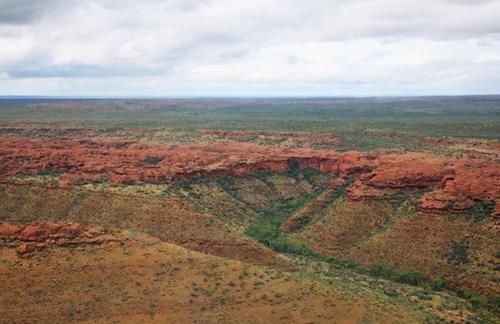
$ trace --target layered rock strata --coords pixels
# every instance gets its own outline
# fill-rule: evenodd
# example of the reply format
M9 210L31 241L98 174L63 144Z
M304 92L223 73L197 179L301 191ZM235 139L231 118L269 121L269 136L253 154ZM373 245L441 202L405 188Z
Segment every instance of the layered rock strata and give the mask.
M419 153L391 154L351 152L338 152L330 150L297 149L287 150L256 145L248 143L227 143L184 145L167 145L154 142L98 139L92 140L76 139L42 140L19 137L0 137L0 182L16 183L16 178L23 175L53 175L57 180L50 184L65 187L86 183L107 182L112 185L154 183L167 183L187 178L214 175L240 176L263 170L284 171L295 168L314 168L339 177L341 181L349 179L347 190L348 197L353 200L370 199L379 199L398 192L418 190L422 192L420 210L427 212L440 212L445 211L460 212L471 208L481 201L493 201L494 206L493 215L497 220L500 215L500 169L497 161L485 159L448 159Z

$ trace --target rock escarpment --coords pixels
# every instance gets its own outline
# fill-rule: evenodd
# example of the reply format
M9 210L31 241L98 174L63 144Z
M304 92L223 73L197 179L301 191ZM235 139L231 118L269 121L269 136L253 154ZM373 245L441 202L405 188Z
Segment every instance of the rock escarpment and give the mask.
M63 246L93 244L102 244L118 240L115 237L105 232L102 228L85 226L77 223L34 222L26 225L16 225L5 223L0 223L0 245L15 247L17 252L22 255L28 255L37 250L43 249L48 246Z
M474 207L478 202L487 200L494 204L493 213L497 220L500 215L500 170L497 161L485 159L457 159L437 157L418 153L392 154L349 152L339 152L328 150L298 149L287 150L244 143L228 143L180 145L168 145L155 142L100 139L87 140L71 138L57 140L29 139L21 137L1 137L0 142L0 182L15 183L18 175L35 174L55 175L57 181L50 184L65 187L86 183L107 182L112 185L154 183L167 183L187 178L214 175L241 176L264 170L283 171L295 168L314 168L333 175L338 175L341 180L349 180L347 191L348 197L353 200L384 198L388 195L403 191L422 191L420 210L427 212L441 212L445 211L460 212Z

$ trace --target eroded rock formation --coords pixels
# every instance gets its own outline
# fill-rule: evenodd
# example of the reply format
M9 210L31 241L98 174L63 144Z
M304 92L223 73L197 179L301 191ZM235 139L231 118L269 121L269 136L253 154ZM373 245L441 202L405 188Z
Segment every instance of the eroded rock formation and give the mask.
M118 240L112 235L108 234L100 227L91 227L75 223L34 222L26 225L16 225L5 223L0 223L0 244L15 247L17 252L22 255L27 255L35 251L52 245L61 246L85 244L100 244Z
M106 181L113 185L152 183L165 183L196 176L219 175L244 175L263 170L283 171L293 168L312 167L350 181L347 191L349 198L353 200L382 198L395 192L421 190L424 194L421 199L421 210L428 212L455 211L459 212L473 207L478 201L486 200L495 201L494 216L498 218L500 214L500 170L497 161L485 159L447 159L418 153L392 154L349 152L338 152L330 150L296 149L288 150L245 143L228 143L181 145L170 145L144 141L108 140L101 139L87 140L71 138L56 140L41 140L18 137L1 137L0 142L0 182L16 182L16 176L24 174L57 174L57 186L64 187L85 183Z

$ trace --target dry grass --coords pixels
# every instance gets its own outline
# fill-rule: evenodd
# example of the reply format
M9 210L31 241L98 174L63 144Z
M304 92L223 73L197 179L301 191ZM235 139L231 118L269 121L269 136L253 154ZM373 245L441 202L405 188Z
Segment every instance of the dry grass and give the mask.
M142 236L137 236L120 246L104 248L86 247L70 249L66 248L53 248L37 254L29 259L18 259L13 249L1 248L0 284L3 288L0 298L0 318L7 322L67 322L75 320L93 322L138 322L213 323L228 322L251 323L333 323L356 323L360 321L381 322L422 322L424 315L396 301L376 305L360 297L347 297L349 291L338 292L335 288L281 271L201 254ZM389 306L390 312L383 310Z

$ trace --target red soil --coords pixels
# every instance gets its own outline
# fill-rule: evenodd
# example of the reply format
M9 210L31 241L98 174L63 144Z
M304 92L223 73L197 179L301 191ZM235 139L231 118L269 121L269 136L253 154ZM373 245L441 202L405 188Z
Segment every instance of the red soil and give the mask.
M347 190L350 199L381 198L388 194L400 191L423 189L429 191L421 198L421 209L427 211L462 210L472 207L477 200L496 200L495 216L500 216L500 169L496 161L484 159L464 159L460 160L439 158L417 153L399 154L374 154L355 152L342 153L328 150L296 149L286 150L249 144L235 143L199 144L180 146L147 142L119 140L80 140L76 139L42 140L17 137L1 137L0 142L0 182L12 181L13 176L24 173L42 173L48 170L65 170L59 178L59 186L63 187L106 179L113 185L125 183L160 183L193 176L218 175L243 175L262 170L284 171L291 167L312 167L328 173L337 174L344 179L351 177L354 181ZM147 161L152 157L162 159L159 161Z

